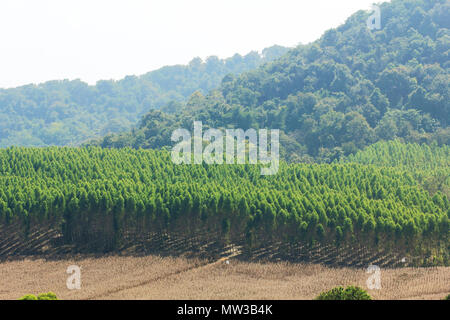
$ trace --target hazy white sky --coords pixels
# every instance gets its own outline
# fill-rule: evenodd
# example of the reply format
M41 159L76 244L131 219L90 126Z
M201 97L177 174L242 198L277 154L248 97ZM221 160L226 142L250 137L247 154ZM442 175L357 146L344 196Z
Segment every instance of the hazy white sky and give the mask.
M9 87L58 79L80 79L92 84L101 79L118 79L130 74L139 75L166 65L187 63L195 56L203 58L214 54L224 59L236 53L245 54L252 50L260 50L274 44L293 46L315 40L326 30L342 23L353 13L360 9L368 10L376 0L227 0L154 0L0 0L0 87Z

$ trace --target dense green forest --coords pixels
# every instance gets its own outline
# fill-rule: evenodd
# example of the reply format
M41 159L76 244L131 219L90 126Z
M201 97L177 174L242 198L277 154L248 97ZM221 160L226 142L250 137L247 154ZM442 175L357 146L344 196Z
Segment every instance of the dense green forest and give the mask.
M171 145L170 135L173 130L180 127L191 129L194 120L201 121L207 126L214 128L271 128L283 130L280 141L285 160L306 162L317 161L332 162L380 140L400 138L407 142L449 144L450 140L450 63L450 2L443 0L395 0L381 5L382 30L369 30L365 24L370 13L361 11L353 15L342 25L325 33L319 40L307 45L301 45L277 60L237 76L225 76L218 90L213 90L207 95L196 93L184 104L169 104L160 111L152 111L143 117L139 127L129 133L109 136L93 144L105 147L159 148Z
M244 241L246 250L276 239L285 243L317 243L338 246L364 243L369 248L389 248L415 255L433 255L435 263L448 264L448 256L450 203L448 197L439 191L432 195L423 189L412 173L395 167L371 166L355 163L333 164L281 164L277 175L261 177L258 165L174 165L169 152L162 150L105 149L96 147L78 148L11 148L0 150L0 225L18 226L18 231L25 240L30 234L30 230L39 226L47 226L61 230L65 243L88 246L90 250L103 252L120 248L126 242L153 233L159 234L170 233L197 236L206 234L223 242ZM415 149L413 156L421 161L428 151L427 146ZM444 173L450 175L447 165ZM441 153L449 152L447 147Z
M227 59L222 59L212 56L203 61L199 58L195 58L187 65L167 66L140 76L128 76L119 81L98 81L94 87L79 80L50 81L39 85L28 85L11 89L0 89L0 147L15 145L23 146L78 145L87 140L113 132L118 132L130 129L148 111L169 104L175 106L196 91L205 93L219 85L222 78L228 74L236 74L253 69L286 53L289 48L274 46L263 50L261 55L256 52L252 52L244 56L237 54Z

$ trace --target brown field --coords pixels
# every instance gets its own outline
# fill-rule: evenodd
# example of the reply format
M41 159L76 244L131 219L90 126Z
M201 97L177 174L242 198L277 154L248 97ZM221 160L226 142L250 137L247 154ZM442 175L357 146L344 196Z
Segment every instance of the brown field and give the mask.
M211 264L203 260L152 256L140 257L127 257L119 256L95 257L81 256L76 258L55 260L29 259L10 261L0 263L0 299L17 299L25 294L54 291L60 299L312 299L323 291L339 285L356 285L366 288L366 281L369 276L363 269L339 268L332 268L311 264L275 263L249 263L231 259L227 265L223 259ZM438 267L434 268L415 268L381 269L381 290L367 290L376 299L441 299L450 293L450 267ZM81 266L82 290L68 290L66 286L66 268L74 264Z

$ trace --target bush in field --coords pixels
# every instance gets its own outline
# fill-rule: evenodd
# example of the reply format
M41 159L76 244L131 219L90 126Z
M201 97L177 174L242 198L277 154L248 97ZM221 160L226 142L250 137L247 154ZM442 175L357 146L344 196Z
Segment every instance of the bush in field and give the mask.
M37 299L40 300L58 300L58 299L55 293L51 292L47 292L49 293L42 293L38 295Z
M32 294L30 294L25 295L19 299L20 300L58 300L58 299L55 293L51 292L47 292L49 293L43 293L39 294L36 298L36 296Z
M372 300L371 296L364 290L358 287L350 286L346 288L340 287L333 288L329 291L321 293L315 300Z
M18 300L38 300L36 296L32 294L28 294L26 295L25 295Z
M443 299L446 300L450 300L450 294L448 295Z

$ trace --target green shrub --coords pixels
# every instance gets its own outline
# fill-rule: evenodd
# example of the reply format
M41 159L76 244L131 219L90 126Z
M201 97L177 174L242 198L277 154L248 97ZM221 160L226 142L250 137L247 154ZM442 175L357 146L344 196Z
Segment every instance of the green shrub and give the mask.
M372 300L371 296L364 290L358 287L348 286L347 288L339 287L334 288L329 291L321 293L315 300Z
M446 300L450 300L450 294L449 294L443 299Z
M19 299L20 300L58 300L58 299L55 293L51 292L47 292L49 293L43 293L39 294L36 298L36 296L32 294L30 294L25 295Z
M18 300L38 300L38 299L35 295L31 294L28 294L23 296Z
M55 293L51 292L47 292L49 293L42 293L38 295L37 299L40 300L58 300L58 299Z

